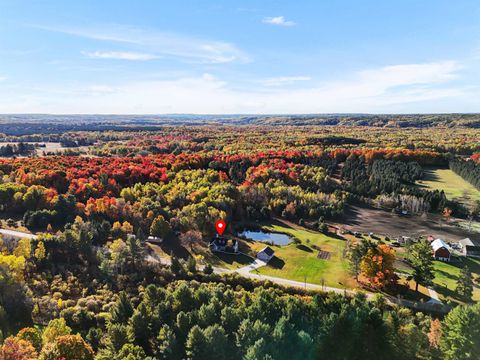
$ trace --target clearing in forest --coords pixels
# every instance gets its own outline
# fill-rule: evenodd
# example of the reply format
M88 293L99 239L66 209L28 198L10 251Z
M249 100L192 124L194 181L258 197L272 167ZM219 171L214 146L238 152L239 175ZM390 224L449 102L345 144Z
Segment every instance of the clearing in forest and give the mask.
M443 190L448 199L460 202L469 205L476 201L480 201L480 191L475 188L475 187L451 170L449 169L429 168L424 170L425 174L424 179L418 182L419 185L431 190Z

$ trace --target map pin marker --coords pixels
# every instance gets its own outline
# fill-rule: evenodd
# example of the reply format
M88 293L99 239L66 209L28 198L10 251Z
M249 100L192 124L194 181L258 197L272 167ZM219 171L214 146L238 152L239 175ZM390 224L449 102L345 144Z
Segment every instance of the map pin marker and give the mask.
M217 220L215 224L215 229L216 227L217 232L220 236L224 233L226 226L226 224L224 220Z

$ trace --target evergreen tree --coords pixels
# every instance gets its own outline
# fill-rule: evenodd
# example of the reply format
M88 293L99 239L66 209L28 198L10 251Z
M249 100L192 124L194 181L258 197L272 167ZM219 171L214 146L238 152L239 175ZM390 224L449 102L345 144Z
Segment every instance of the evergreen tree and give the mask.
M133 309L132 305L125 292L121 292L118 299L112 307L110 311L111 319L111 323L117 323L126 324L133 313Z
M424 240L420 240L410 247L410 263L414 270L413 274L413 278L416 283L416 291L418 291L418 285L421 283L425 285L431 285L434 278L433 259L432 253L432 249L428 241Z
M453 309L446 317L442 325L442 335L440 339L440 347L443 352L444 360L466 360L477 359L480 352L480 304L476 304L472 306L459 306Z
M469 302L472 300L473 292L473 284L472 275L467 265L461 269L461 271L457 281L456 293L465 301Z
M211 359L211 352L206 338L204 333L201 328L197 325L193 326L188 335L187 340L185 345L187 358L189 360L207 360Z

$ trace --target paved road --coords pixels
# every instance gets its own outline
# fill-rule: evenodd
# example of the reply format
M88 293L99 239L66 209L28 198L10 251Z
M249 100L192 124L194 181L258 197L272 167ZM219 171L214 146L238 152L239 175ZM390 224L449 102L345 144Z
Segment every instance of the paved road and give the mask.
M37 238L37 235L32 234L14 230L4 229L0 229L0 234L5 235L3 236L10 237L20 239L24 238L35 239Z

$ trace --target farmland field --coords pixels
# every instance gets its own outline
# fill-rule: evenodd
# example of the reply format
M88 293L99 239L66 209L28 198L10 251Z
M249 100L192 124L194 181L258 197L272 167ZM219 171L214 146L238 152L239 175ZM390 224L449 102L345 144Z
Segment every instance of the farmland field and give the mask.
M443 190L449 200L455 200L466 203L470 203L480 200L480 192L476 188L461 177L449 169L425 169L425 179L419 183L421 186L431 190Z

